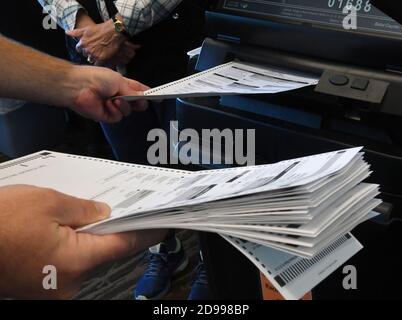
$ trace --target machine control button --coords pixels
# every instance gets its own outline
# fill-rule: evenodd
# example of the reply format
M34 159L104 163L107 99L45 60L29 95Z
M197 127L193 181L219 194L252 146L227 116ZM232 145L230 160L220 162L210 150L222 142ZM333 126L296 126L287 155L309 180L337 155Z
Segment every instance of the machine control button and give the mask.
M344 86L348 84L349 83L349 79L348 77L344 75L341 75L337 74L339 75L334 75L329 78L330 83L337 86Z
M369 80L360 78L356 78L352 83L351 88L354 89L364 91L367 89L369 84Z

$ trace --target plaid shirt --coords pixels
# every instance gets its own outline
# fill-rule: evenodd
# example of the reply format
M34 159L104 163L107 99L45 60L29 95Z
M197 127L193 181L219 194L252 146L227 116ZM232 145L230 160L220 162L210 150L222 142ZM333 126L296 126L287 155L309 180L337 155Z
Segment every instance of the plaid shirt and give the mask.
M117 0L115 4L123 20L128 31L131 35L134 35L149 28L170 14L182 0ZM75 28L77 12L81 9L85 10L77 1L73 0L37 0L52 16L63 29L67 30L71 30ZM111 18L108 14L104 0L96 0L102 17L105 21Z

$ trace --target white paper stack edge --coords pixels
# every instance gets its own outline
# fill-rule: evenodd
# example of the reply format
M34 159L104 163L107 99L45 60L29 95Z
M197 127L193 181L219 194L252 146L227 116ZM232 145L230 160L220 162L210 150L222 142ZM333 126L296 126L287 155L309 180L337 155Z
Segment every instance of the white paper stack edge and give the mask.
M101 234L147 229L171 228L213 232L218 233L250 259L272 283L286 299L298 299L339 267L363 247L349 232L359 224L375 216L374 209L382 202L375 198L379 193L379 186L362 182L370 175L370 167L364 160L360 147L285 161L269 165L192 172L148 167L50 152L42 152L0 165L0 185L23 183L53 188L75 196L107 202L113 209L112 218L84 227L80 231Z

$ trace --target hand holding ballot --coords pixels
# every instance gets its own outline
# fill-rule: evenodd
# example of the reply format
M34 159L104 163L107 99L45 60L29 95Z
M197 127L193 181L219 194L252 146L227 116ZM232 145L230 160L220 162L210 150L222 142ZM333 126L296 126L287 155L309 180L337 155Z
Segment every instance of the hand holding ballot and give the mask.
M64 107L69 108L82 115L93 120L110 123L114 123L129 115L133 111L141 111L147 109L147 102L140 98L131 104L119 99L112 100L115 96L135 94L140 97L148 87L136 81L123 77L118 73L106 68L93 67L74 65L63 60L54 58L21 45L0 36L0 54L2 58L0 62L0 68L5 76L0 78L0 96ZM27 75L32 75L28 82Z
M37 229L44 224L49 231L44 238L35 241L50 247L48 251L57 253L56 258L68 256L71 261L75 261L74 267L81 271L109 259L111 251L118 253L128 250L126 239L109 234L137 230L151 230L163 228L184 229L217 233L248 257L286 299L298 299L333 272L361 249L362 245L350 233L355 227L376 215L373 211L382 201L376 198L379 193L379 185L362 182L371 174L369 165L364 159L360 148L353 148L279 162L274 164L213 170L190 171L151 167L47 151L43 151L3 164L0 168L0 186L28 184L38 187L51 187L71 196L105 202L111 207L112 211L109 218L94 222L101 219L100 214L88 215L92 210L81 208L81 218L77 222L76 208L79 203L94 208L94 203L75 200L72 205L65 205L66 196L58 196L63 212L55 210L54 193L41 198L50 198L50 208L40 203L36 205L30 194L21 194L17 197L0 201L7 208L33 208L33 212L22 213L21 226L11 233L21 244L35 238L36 232L26 229ZM66 249L58 253L55 238L72 246L73 252ZM29 252L38 252L39 261L47 263L58 263L58 259L49 261L40 256L40 246L32 248ZM10 216L16 219L14 215L4 210L5 215L0 225L7 224ZM139 246L150 240L143 238ZM84 234L77 233L70 228L75 228ZM45 212L45 218L40 214L39 209ZM81 239L79 247L74 239ZM99 236L89 236L88 232ZM107 243L101 239L109 239Z
M142 111L147 108L147 104L145 100L140 99L134 103L128 103L120 99L113 100L110 98L119 95L130 94L135 93L141 96L143 91L149 89L145 85L133 80L125 78L118 73L105 68L98 68L83 66L75 66L71 72L73 79L76 79L81 87L72 99L72 103L69 104L70 108L85 117L98 121L112 123L120 121L122 118L130 115L132 111Z
M78 291L85 276L91 269L103 263L143 249L163 239L164 233L159 231L126 233L116 235L98 236L75 232L74 228L107 218L110 214L110 209L106 204L76 198L48 189L23 185L0 187L0 223L1 227L0 238L0 297L10 298L70 298ZM54 283L46 279L48 272L54 272ZM48 286L56 285L58 289Z

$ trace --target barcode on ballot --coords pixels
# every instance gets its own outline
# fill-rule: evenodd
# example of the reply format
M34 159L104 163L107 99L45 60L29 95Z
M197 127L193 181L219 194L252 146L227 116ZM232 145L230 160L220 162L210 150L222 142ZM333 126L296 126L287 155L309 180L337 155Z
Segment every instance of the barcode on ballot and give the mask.
M189 189L184 192L174 199L173 201L186 201L195 199L205 194L215 187L217 185L215 184L207 186L197 186Z
M340 238L335 241L330 245L321 251L311 259L302 259L292 265L275 277L276 282L282 287L283 287L292 281L306 271L326 257L346 242L351 236L348 234Z
M155 192L152 190L140 190L133 195L131 195L131 196L115 206L118 208L122 208L126 209L128 208L137 202L138 202L146 197L150 195Z

